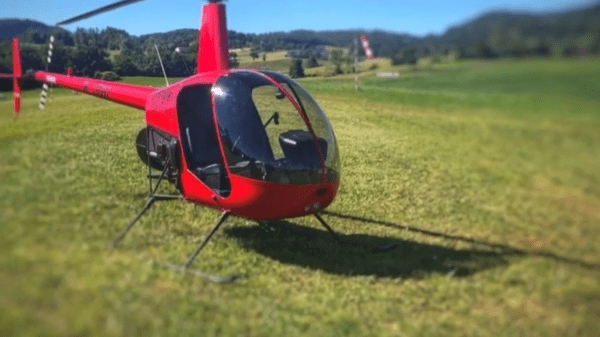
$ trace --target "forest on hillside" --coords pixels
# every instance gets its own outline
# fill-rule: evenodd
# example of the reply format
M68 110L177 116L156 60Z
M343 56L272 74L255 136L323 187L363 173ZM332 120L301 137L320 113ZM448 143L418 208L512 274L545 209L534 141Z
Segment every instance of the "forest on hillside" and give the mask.
M359 30L320 31L302 30L256 34L228 31L230 49L251 48L255 57L267 52L283 50L294 51L294 57L308 59L331 57L327 53L323 54L323 46L334 46L346 48L352 53L354 39L361 34L366 34L376 57L392 58L394 64L415 63L420 58L453 54L456 58L480 58L550 56L570 57L600 53L600 4L591 8L559 13L536 15L524 13L493 12L447 30L444 34L421 37L380 30L369 31ZM49 66L49 71L64 72L71 66L78 75L101 77L103 72L111 71L121 76L160 76L162 72L155 47L159 49L167 73L171 76L188 76L193 73L198 45L196 29L182 29L169 32L135 36L129 35L126 31L110 27L101 30L79 28L73 33L58 27L51 27L38 22L27 20L9 19L0 21L0 73L10 73L12 61L10 39L16 35L21 39L23 69L46 69L47 44L51 34L55 39L52 62ZM365 57L361 48L359 57ZM232 63L235 67L237 62L233 57Z

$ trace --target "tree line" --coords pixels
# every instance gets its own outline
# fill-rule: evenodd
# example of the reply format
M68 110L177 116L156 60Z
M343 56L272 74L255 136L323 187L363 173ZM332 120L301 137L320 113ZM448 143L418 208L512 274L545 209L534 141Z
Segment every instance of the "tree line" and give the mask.
M415 63L419 58L428 57L433 58L450 55L459 58L496 58L509 57L516 58L536 56L574 57L600 53L600 4L591 8L560 13L537 15L523 13L495 12L484 15L474 20L458 26L449 28L442 36L436 36L432 35L409 42L393 56L394 63Z
M304 30L258 34L249 34L228 30L230 48L251 48L253 60L270 51L287 50L288 56L294 59L304 59L304 65L313 66L320 60L328 59L334 62L337 71L349 66L348 56L342 57L324 46L336 46L352 52L355 39L362 34L367 35L375 56L391 58L394 64L413 64L422 58L438 59L443 57L466 58L487 58L541 56L573 56L600 53L600 4L590 8L560 13L538 15L503 12L490 13L468 22L449 29L443 34L420 37L380 30L369 31L361 30L314 31ZM22 44L23 69L45 69L49 35L55 36L52 64L48 65L50 71L63 72L71 66L77 74L83 76L101 76L110 71L120 76L161 76L162 72L156 50L158 48L168 76L180 77L192 75L194 71L198 46L198 31L194 29L181 29L165 33L131 36L126 31L109 27L103 30L79 28L73 33L58 27L50 27L29 20L1 20L18 28L30 27L18 34ZM10 73L12 61L10 39L0 34L0 72ZM236 54L232 53L232 66L238 65ZM363 49L359 48L358 55L364 57Z

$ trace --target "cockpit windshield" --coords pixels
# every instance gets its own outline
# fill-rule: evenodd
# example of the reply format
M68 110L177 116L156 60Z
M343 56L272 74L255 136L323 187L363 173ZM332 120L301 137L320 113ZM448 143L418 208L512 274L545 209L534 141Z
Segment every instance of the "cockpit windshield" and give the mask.
M238 71L221 77L212 88L219 130L229 168L231 173L255 179L285 184L315 184L325 181L335 181L339 180L337 145L330 125L324 114L309 94L298 84L285 76L274 73L261 73L249 71Z

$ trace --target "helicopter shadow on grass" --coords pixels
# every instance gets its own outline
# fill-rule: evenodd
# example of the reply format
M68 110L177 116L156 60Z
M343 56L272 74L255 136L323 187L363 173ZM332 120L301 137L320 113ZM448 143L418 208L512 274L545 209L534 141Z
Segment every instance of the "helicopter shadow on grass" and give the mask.
M451 241L459 241L471 244L475 246L484 247L498 252L505 256L528 256L539 257L555 261L561 263L573 265L590 270L600 270L600 264L566 256L562 256L550 251L540 250L533 250L516 247L504 243L492 242L474 238L458 235L449 234L432 230L421 228L406 224L401 224L383 220L371 219L363 217L335 212L329 211L323 211L322 214L339 219L355 221L371 225L376 225L394 229L397 229L419 234Z
M466 277L479 271L507 264L504 254L488 250L469 249L465 250L363 234L339 235L341 240L337 241L328 231L298 225L287 221L278 221L265 225L234 227L225 230L226 235L238 241L242 247L287 264L292 264L337 275L370 276L396 278L423 278L432 274L441 274L454 277Z

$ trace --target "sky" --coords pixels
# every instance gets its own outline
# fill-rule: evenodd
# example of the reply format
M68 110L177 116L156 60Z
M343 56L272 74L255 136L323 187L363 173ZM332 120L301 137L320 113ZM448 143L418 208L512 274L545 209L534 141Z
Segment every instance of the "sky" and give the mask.
M378 0L341 0L301 1L267 0L254 1L246 0L231 0L226 2L227 19L228 29L246 33L261 33L277 31L288 31L297 29L328 30L358 28L369 29L379 29L422 36L432 33L441 35L448 28L462 23L492 10L508 10L522 12L543 13L582 8L598 4L599 0L467 0L460 1L450 0L424 0L402 1ZM103 29L108 26L122 29L133 35L139 35L169 31L182 28L199 28L201 8L205 1L199 0L146 0L63 27L73 32L78 27ZM19 18L36 20L50 25L117 1L108 0L83 1L79 0L2 0L0 18Z

